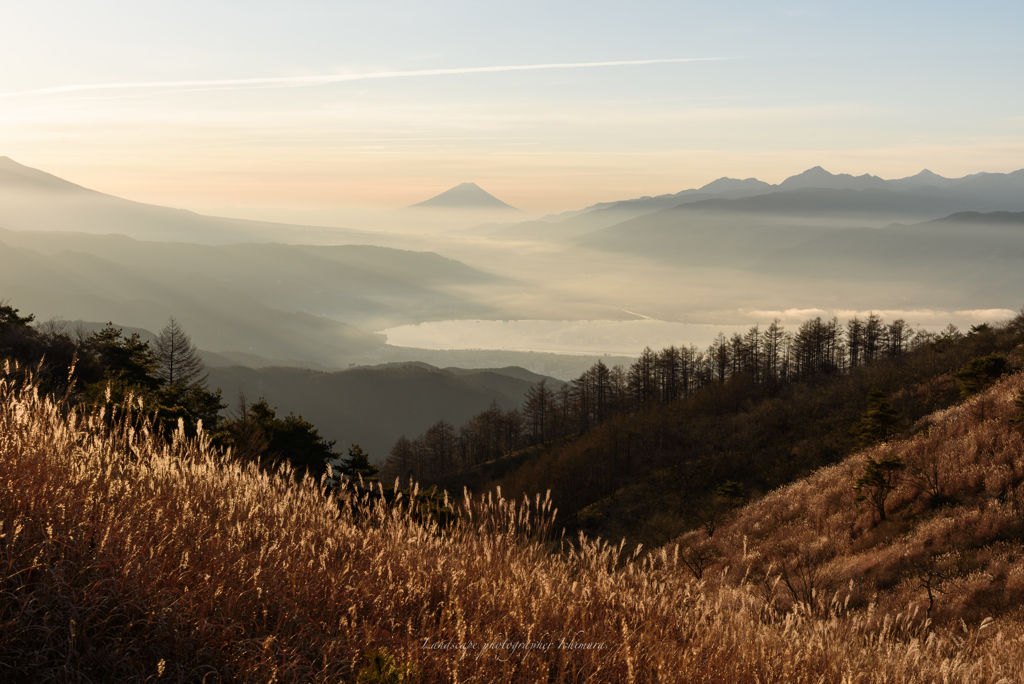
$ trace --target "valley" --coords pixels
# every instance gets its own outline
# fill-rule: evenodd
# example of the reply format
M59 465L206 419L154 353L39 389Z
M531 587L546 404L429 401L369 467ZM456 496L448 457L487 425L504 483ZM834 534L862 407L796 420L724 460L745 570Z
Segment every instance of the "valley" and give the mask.
M201 349L229 403L240 389L253 399L265 395L280 409L314 417L332 439L369 444L380 462L398 434L416 434L438 419L458 424L493 402L516 409L524 393L481 394L458 410L452 404L412 424L394 414L391 427L375 427L351 414L360 392L338 385L330 402L315 401L295 368L320 373L408 362L473 369L515 367L564 381L578 377L600 358L609 366L628 365L646 347L707 346L717 337L774 321L798 325L811 315L850 317L875 311L919 329L940 330L950 323L962 327L1013 317L1024 289L1024 172L947 179L928 172L897 180L829 173L818 166L778 184L724 178L677 194L607 202L557 215L527 217L471 182L400 212L354 215L360 225L333 228L212 217L131 202L93 191L5 158L0 161L0 286L4 298L40 319L111 321L129 328L156 331L173 315Z
M1024 65L1024 3L597 2L471 3L458 1L82 3L5 3L0 35L0 684L1014 684L1024 677L1024 91L1012 84Z

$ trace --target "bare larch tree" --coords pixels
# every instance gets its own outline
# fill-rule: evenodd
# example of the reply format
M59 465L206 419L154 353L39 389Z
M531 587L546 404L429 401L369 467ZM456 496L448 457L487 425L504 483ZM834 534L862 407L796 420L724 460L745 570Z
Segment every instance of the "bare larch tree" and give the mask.
M174 318L170 317L168 324L162 329L156 341L156 351L159 361L158 376L171 387L185 387L197 383L205 388L207 377L204 365L197 349L188 335Z

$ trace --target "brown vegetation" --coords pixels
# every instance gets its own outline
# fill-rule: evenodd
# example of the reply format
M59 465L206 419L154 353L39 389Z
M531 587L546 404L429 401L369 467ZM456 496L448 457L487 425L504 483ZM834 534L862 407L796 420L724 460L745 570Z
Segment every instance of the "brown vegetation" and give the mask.
M127 412L111 423L108 416L78 417L35 391L0 380L0 674L5 681L354 681L359 677L478 682L1012 682L1024 678L1024 630L1008 616L935 628L906 607L920 595L908 574L894 574L906 552L957 543L968 535L988 545L973 551L955 592L943 584L942 609L951 612L989 595L993 609L1000 593L1018 591L1022 578L1010 531L1020 498L1020 434L1008 431L1004 418L1022 381L1018 375L990 392L990 417L981 426L971 420L970 404L934 417L926 436L876 448L877 455L901 448L908 463L942 448L940 472L959 508L935 508L915 486L904 484L890 497L891 516L920 509L922 522L909 531L880 529L851 503L856 462L833 467L741 510L736 520L715 532L715 543L731 569L705 570L705 583L693 581L676 545L647 554L586 539L561 551L550 537L554 512L540 497L518 503L495 497L446 503L458 518L442 528L414 514L405 498L392 505L345 493L328 494L323 485L230 462L198 439L179 433L171 443L153 437L145 421ZM863 580L842 581L876 567L890 582L874 599ZM779 574L803 603L780 600ZM797 559L782 567L772 557ZM771 556L785 547L791 556Z
M1019 620L1024 614L1024 436L1011 422L1018 412L1015 401L1024 387L1024 375L1018 373L959 405L928 416L914 437L879 444L768 495L742 509L709 540L705 531L689 532L680 539L684 554L713 545L718 561L703 572L735 584L745 576L777 576L778 590L768 603L783 613L799 603L819 610L838 590L851 607L887 614L916 609L918 623L929 616L935 623L978 622L989 617ZM882 495L857 496L871 485ZM977 409L983 402L987 406L983 416Z

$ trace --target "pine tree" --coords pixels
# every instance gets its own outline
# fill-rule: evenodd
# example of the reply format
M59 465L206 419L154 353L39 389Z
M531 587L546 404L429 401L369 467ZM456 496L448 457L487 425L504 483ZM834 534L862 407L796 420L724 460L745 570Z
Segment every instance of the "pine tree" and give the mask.
M211 392L206 385L207 376L204 365L198 351L188 335L172 316L156 340L154 357L157 361L154 375L162 385L159 391L159 401L161 405L161 414L165 422L174 427L179 419L184 420L187 434L194 434L200 422L206 432L216 432L222 419L219 412L228 406L222 402L221 389Z
M367 477L371 477L377 475L379 471L376 465L372 464L369 460L369 456L361 448L358 444L352 444L348 450L348 458L343 460L340 467L343 473L351 477L356 478L360 476Z
M385 461L382 475L382 479L389 482L397 478L401 480L417 479L419 472L417 454L412 441L402 435L392 447Z
M890 405L883 392L877 389L872 389L868 395L868 409L862 416L861 420L854 426L852 431L858 438L861 444L866 446L877 441L886 441L893 434L898 423L898 414Z
M860 495L855 498L859 501L867 500L871 502L879 514L880 521L886 520L885 504L888 497L898 484L901 472L906 468L903 460L898 456L887 456L877 461L872 458L868 458L864 472L861 477L856 480L854 490Z
M7 300L0 300L0 332L4 331L8 328L26 328L34 321L35 317L32 313L27 316L19 316L19 309L14 308L7 303Z
M148 394L157 391L161 382L157 376L159 360L147 342L142 341L138 333L134 333L129 337L124 336L121 329L115 327L109 322L104 329L90 336L87 343L89 351L95 355L103 369L102 381L94 383L88 388L86 394L93 399L104 393L108 384L115 386L114 400L119 401L127 389L134 388Z
M226 443L232 447L234 456L239 459L256 461L263 469L274 470L287 460L294 469L297 478L307 473L317 479L326 473L328 463L340 455L333 451L334 441L325 440L313 424L291 413L283 419L277 417L275 408L270 407L264 397L254 403L248 403L240 393L238 407L232 412L223 427L227 436Z
M1007 358L997 355L990 355L974 358L962 369L953 375L961 384L961 396L966 398L979 392L1002 375L1008 370Z
M231 448L232 457L244 461L261 463L270 446L270 439L264 426L267 422L266 416L254 411L243 393L239 392L237 406L229 412L225 427L227 437L226 442Z

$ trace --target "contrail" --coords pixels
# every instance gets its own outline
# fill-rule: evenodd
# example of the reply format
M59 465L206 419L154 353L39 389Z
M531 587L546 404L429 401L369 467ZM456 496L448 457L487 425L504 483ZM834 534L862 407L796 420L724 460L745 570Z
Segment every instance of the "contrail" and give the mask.
M124 89L149 89L187 87L273 86L286 87L310 86L361 80L375 79L518 71L625 66L724 60L731 58L721 57L700 57L696 58L680 58L579 63L559 63L532 65L515 65L424 70L306 76L296 77L273 77L236 79L109 83L70 85L4 93L0 93L0 98L77 92L95 90Z

